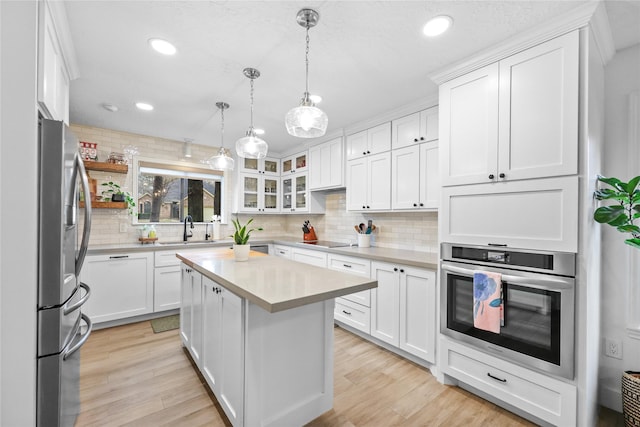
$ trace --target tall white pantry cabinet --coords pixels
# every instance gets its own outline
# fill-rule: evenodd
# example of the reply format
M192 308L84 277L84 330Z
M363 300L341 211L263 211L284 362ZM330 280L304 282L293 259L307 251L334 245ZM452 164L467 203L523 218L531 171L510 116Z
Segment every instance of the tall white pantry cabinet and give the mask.
M438 365L443 375L438 379L472 385L479 393L520 409L534 420L559 425L591 426L597 419L597 380L599 349L599 302L600 282L599 259L599 231L591 218L596 205L592 196L600 169L603 138L604 66L613 54L613 46L603 4L588 4L535 29L432 76L439 87L439 157L442 188L439 216L439 237L442 242L485 245L494 244L531 249L577 252L575 336L576 359L574 380L566 380L543 374L550 398L543 405L535 401L535 393L525 381L507 393L498 393L477 376L477 369L498 367L521 379L540 374L481 352L472 352L471 348L440 335L438 343ZM459 351L464 351L469 363L459 364Z

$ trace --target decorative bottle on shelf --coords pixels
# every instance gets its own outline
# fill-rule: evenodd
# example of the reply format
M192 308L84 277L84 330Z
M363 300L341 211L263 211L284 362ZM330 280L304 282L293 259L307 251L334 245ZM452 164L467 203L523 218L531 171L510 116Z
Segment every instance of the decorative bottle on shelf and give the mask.
M151 225L148 232L148 238L156 238L157 236L156 230L154 225Z

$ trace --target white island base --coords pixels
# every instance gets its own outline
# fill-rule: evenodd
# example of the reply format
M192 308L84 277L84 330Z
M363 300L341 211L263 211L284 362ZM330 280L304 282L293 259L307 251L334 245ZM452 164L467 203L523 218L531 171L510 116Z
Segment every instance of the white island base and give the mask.
M208 253L201 256L177 256L184 261L182 270L181 339L232 424L236 426L302 426L331 409L333 405L333 315L335 294L352 292L376 286L376 281L310 266L299 272L297 263L272 257L253 258L247 263L235 263L222 253Z

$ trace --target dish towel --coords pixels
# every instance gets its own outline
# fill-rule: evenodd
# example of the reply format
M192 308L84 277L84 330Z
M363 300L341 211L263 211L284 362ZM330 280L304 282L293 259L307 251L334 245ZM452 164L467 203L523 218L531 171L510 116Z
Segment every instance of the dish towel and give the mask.
M473 277L473 291L474 295L473 302L473 311L474 327L480 329L495 333L500 333L503 313L502 308L501 287L501 274L499 273L484 271L475 271Z

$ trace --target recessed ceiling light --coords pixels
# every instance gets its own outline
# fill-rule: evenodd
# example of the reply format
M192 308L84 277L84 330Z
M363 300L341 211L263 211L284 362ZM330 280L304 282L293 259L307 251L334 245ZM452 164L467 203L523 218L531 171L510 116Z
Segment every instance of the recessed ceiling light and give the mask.
M260 128L254 128L254 130L255 134L259 135L263 135L265 134L265 130Z
M169 42L165 40L156 38L153 38L148 41L151 47L158 52L165 55L174 55L177 50L175 46Z
M433 18L428 21L423 28L423 32L425 36L432 37L437 36L443 33L449 29L453 22L453 19L450 17L445 15L441 15Z
M321 102L322 101L322 97L318 95L310 95L309 98L314 104L317 104Z
M109 103L103 103L102 106L105 109L111 112L116 112L120 109L117 106Z
M147 103L142 102L138 102L134 105L139 109L145 111L150 111L154 109L155 108L151 105Z

